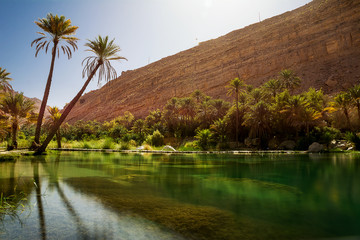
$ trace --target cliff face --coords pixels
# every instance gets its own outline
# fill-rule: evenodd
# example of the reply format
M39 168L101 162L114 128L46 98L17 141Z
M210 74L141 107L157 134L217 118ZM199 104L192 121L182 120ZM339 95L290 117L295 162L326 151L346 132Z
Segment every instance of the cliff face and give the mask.
M185 97L197 89L213 97L227 99L225 86L235 77L242 77L247 84L258 86L270 79L277 76L282 69L292 69L303 80L301 90L305 90L310 87L321 88L327 93L332 93L347 89L360 80L360 0L316 0L300 8L232 32L216 39L203 42L193 48L165 58L136 70L123 72L120 77L110 82L100 89L86 94L79 101L66 120L71 123L77 120L111 120L128 110L138 117L144 117L152 110L163 107L171 97Z

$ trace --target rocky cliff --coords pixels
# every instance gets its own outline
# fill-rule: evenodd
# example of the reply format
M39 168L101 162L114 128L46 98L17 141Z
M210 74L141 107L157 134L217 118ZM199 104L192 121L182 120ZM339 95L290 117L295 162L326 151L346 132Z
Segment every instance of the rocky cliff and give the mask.
M258 86L277 75L283 69L292 69L303 80L301 90L305 90L310 87L321 88L327 93L333 93L347 88L360 81L360 0L315 0L300 8L232 32L216 39L203 42L193 48L165 58L136 70L123 72L120 77L110 82L100 89L86 94L82 97L66 120L72 122L79 120L110 120L126 111L132 112L135 116L140 117L146 116L152 110L162 108L171 97L185 97L197 89L213 97L227 99L225 87L230 80L238 76L244 79L247 84Z

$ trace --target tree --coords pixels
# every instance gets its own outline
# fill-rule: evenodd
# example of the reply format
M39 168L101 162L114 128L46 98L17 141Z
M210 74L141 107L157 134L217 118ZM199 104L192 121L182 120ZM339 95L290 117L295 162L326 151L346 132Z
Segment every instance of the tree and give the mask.
M5 90L3 91L6 91L10 89L12 89L11 85L9 84L9 81L13 80L9 77L10 73L7 72L6 69L2 69L0 66L0 90L3 89Z
M93 56L86 57L83 61L85 64L83 71L83 78L87 75L87 79L82 88L66 107L59 120L51 129L49 134L43 144L36 150L36 154L39 154L45 151L47 146L67 116L80 98L90 82L93 78L99 69L98 82L99 84L103 78L107 82L112 79L117 77L115 69L111 66L110 61L115 60L127 60L127 59L117 54L122 50L114 42L115 39L109 41L108 36L104 37L99 36L94 40L87 40L90 41L84 45L90 48L86 50L91 52L95 55Z
M337 106L337 108L342 110L346 118L347 122L349 128L351 128L351 125L349 113L349 108L351 104L351 98L349 93L345 92L341 92L334 97L335 103Z
M51 121L52 119L52 124L56 124L55 123L60 120L61 114L58 108L59 107L54 106L56 107L48 107L48 112L49 110ZM61 148L61 141L60 126L58 130L56 133L56 137L58 148Z
M349 89L349 91L350 97L353 105L356 106L358 115L359 126L360 124L360 84L359 84Z
M264 84L264 88L271 92L272 96L275 98L278 92L279 93L281 91L282 85L281 87L281 82L277 79L270 79L269 81Z
M234 94L235 92L235 97L236 115L236 137L237 147L239 143L238 135L239 127L239 105L238 107L239 100L239 96L241 89L242 88L246 86L243 81L238 78L234 78L236 79L231 80L228 86L227 85L228 91L228 95L230 96Z
M17 134L19 126L19 121L22 119L30 116L30 112L34 109L34 102L30 100L25 98L22 93L16 93L10 92L5 95L5 96L0 102L0 108L4 113L9 115L10 117L11 124L12 140L11 145L7 148L12 149L17 148Z
M70 60L72 53L72 49L74 52L77 48L76 42L78 39L72 36L78 28L77 26L71 26L71 19L66 19L65 16L60 16L49 13L46 17L34 23L44 31L42 32L38 32L41 36L33 41L30 46L36 45L36 51L35 56L36 58L40 50L45 49L46 54L51 43L53 43L51 63L46 85L42 101L40 108L36 127L35 136L32 148L35 148L39 143L42 122L50 90L54 68L55 58L56 55L60 56L60 48L65 55L65 52ZM61 45L62 41L65 44Z
M259 138L260 140L260 147L265 149L268 138L269 140L271 129L271 113L267 104L263 101L259 101L259 102L252 106L249 111L245 114L245 118L244 125L250 128L249 137L252 138Z
M281 82L282 88L286 88L292 91L301 84L301 79L297 76L295 75L293 71L288 69L285 69L281 71L279 75L279 81Z

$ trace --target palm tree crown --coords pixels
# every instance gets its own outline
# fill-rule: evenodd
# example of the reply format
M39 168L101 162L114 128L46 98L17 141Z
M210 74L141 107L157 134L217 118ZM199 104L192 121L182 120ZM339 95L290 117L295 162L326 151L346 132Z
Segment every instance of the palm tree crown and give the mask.
M41 36L33 41L30 46L36 45L36 52L35 56L37 56L40 50L45 49L46 54L50 44L53 41L54 45L53 51L57 52L58 57L59 55L59 48L57 48L57 44L63 39L67 45L60 46L64 54L66 53L69 59L70 59L72 55L72 51L70 47L72 47L74 51L77 49L76 41L79 39L70 35L76 34L75 33L78 28L77 26L71 26L71 20L64 17L66 16L60 16L49 13L45 18L39 20L34 23L39 26L44 32L38 32Z
M83 77L89 77L93 71L100 64L99 68L98 85L103 78L107 82L112 79L116 78L117 76L115 69L111 66L110 61L113 60L127 60L126 58L118 55L117 53L121 51L120 47L114 43L115 38L109 42L108 36L104 37L99 36L94 40L87 40L90 41L84 45L90 47L85 51L89 51L95 54L95 56L91 56L87 57L83 60L83 64L85 64L83 71Z
M8 89L12 89L11 85L8 82L12 80L9 76L11 74L7 72L6 69L2 69L0 66L0 89L4 89L6 91Z

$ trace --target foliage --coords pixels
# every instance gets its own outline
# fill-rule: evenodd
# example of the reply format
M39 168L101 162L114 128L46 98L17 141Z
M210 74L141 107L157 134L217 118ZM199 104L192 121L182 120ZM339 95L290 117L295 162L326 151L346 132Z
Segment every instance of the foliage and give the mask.
M346 132L345 135L345 139L353 143L356 150L360 150L360 137L357 133L353 132Z
M164 137L157 129L152 135L148 135L146 139L146 143L151 144L149 145L154 146L156 147L164 145Z
M212 134L210 130L208 129L203 129L198 131L195 137L197 140L196 145L202 150L207 150L211 147L212 141Z

